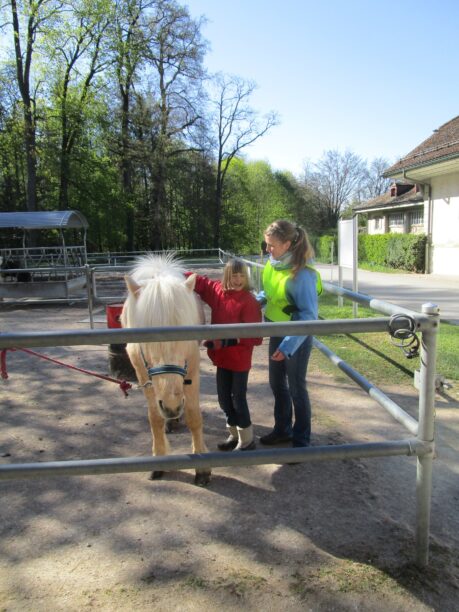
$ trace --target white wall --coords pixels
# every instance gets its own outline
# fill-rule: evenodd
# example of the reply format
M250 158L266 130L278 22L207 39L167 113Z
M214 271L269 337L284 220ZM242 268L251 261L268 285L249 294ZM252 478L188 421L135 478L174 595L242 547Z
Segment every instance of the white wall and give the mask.
M455 173L431 178L433 204L432 237L433 254L432 259L432 272L437 274L454 275L459 275L459 173Z

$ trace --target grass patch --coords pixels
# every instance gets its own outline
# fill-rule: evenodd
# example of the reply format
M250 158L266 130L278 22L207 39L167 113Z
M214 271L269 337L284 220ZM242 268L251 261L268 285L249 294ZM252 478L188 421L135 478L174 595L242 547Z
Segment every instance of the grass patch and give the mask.
M385 593L389 592L402 593L403 589L394 578L378 568L354 561L342 560L329 567L316 568L304 575L298 572L292 575L292 581L289 586L292 593L302 599L306 598L308 594L319 588L324 588L330 592L353 593Z
M340 357L369 380L377 384L385 383L400 384L412 382L415 370L420 368L420 357L407 359L403 351L392 343L389 333L379 333L345 334L338 334L316 337ZM459 382L459 326L441 322L437 346L437 373L442 375L453 384ZM352 301L344 299L343 308L337 305L338 297L325 292L319 299L319 316L324 319L352 319L353 315ZM347 376L342 372L317 350L314 350L311 359L311 369L332 374L339 380L348 380ZM357 318L382 317L380 313L359 305Z
M267 581L264 577L259 576L247 571L240 570L229 573L227 576L215 579L204 579L199 577L193 576L188 577L184 583L184 586L194 588L192 589L222 590L237 597L242 598L246 596L249 591L261 589L266 585Z

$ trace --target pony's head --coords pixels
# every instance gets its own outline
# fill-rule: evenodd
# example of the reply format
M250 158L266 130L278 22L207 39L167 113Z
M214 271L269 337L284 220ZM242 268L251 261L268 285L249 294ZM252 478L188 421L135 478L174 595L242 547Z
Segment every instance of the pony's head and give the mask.
M129 328L144 328L172 326L197 325L202 322L197 298L193 291L197 275L192 275L185 280L183 267L171 254L158 256L151 255L139 259L131 275L125 277L128 293L121 317L122 326ZM187 341L147 342L138 344L135 348L139 360L143 362L148 373L149 368L159 368L164 365L174 365L186 370L192 360L199 359L198 341ZM185 399L184 394L184 377L181 373L168 372L152 375L150 379L155 395L159 412L166 419L178 418L183 412Z

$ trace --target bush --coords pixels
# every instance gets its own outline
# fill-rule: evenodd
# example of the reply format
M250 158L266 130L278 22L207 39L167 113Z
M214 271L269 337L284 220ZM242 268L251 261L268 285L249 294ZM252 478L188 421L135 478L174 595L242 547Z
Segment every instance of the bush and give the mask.
M427 237L423 234L382 234L380 235L359 235L359 263L363 263L375 266L379 265L396 269L401 269L421 273L425 271L425 250Z
M325 235L316 238L313 242L313 244L317 261L324 263L331 263L331 249L333 243L333 254L334 264L337 260L338 252L337 241L337 237L333 235Z

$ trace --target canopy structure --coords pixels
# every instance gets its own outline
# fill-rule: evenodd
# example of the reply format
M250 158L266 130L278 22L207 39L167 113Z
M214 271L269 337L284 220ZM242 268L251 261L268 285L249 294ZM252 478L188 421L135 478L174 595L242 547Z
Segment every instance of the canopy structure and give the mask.
M74 210L65 210L63 211L46 211L24 212L8 212L0 213L0 228L17 228L26 230L83 228L85 231L88 227L88 222L81 212Z
M6 212L0 213L0 231L4 234L14 234L13 230L22 230L22 248L7 245L7 238L2 240L0 247L1 266L5 269L21 270L25 273L11 273L6 277L8 281L0 283L0 297L44 297L67 297L70 285L80 278L85 279L80 267L87 263L86 238L88 221L81 212L74 210L60 210L62 211ZM48 230L58 231L61 245L45 246L26 245L33 232L42 232ZM73 238L75 229L82 238L81 244L68 246L65 237L66 232L70 231Z

